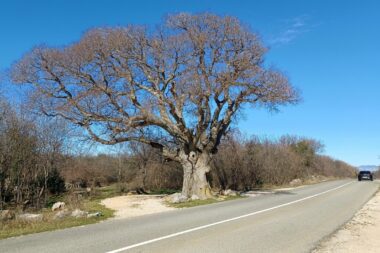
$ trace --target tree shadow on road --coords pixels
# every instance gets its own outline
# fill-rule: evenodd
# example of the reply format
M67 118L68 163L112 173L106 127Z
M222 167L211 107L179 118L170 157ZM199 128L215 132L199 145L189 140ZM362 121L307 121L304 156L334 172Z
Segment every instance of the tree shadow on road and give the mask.
M289 191L275 191L274 194L277 195L295 195L296 193Z

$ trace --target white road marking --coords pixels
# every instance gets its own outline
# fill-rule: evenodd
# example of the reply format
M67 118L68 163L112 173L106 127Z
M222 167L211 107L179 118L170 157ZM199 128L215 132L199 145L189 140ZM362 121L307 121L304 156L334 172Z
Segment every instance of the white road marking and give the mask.
M221 224L229 222L248 217L273 210L283 207L298 203L330 192L341 188L345 186L355 182L356 181L352 181L331 189L303 198L283 204L279 205L269 208L254 212L243 215L228 219L216 222L186 230L171 234L153 239L145 241L128 246L110 251L105 253L116 253L124 251L145 245L153 243L159 241L175 237L185 234L204 229Z

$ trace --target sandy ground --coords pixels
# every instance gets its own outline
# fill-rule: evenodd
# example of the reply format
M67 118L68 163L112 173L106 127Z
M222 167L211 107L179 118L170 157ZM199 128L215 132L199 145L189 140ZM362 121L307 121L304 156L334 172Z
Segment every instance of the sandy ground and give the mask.
M124 195L105 199L101 201L102 204L111 209L115 210L115 218L127 218L168 211L177 208L170 207L166 205L164 199L165 195ZM277 189L273 191L255 191L247 192L241 195L248 197L256 197L263 194L272 194L278 191L288 190L293 188L285 188L283 189Z
M354 218L339 230L331 237L321 243L321 245L312 253L371 253L380 252L380 191L368 202L367 202L359 212L355 214Z
M128 195L124 196L121 196L105 199L100 202L108 208L115 210L115 218L127 218L156 213L163 212L175 209L176 208L166 206L162 195Z

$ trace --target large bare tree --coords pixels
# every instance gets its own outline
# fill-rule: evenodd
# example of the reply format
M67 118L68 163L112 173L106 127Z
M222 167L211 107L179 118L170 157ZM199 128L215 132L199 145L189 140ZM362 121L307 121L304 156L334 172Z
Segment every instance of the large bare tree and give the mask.
M195 195L203 199L211 196L210 187L206 178L212 156L216 152L221 139L240 110L246 105L263 106L273 108L298 101L298 95L285 76L280 72L263 64L263 57L266 51L257 35L233 17L208 14L191 15L182 13L168 17L162 25L154 28L132 25L124 27L93 29L86 33L78 42L63 48L39 47L34 49L12 67L12 77L15 83L31 84L33 88L31 95L41 111L50 116L60 116L84 128L95 141L109 145L130 141L141 142L161 150L166 158L182 163L184 173L182 194L187 197Z

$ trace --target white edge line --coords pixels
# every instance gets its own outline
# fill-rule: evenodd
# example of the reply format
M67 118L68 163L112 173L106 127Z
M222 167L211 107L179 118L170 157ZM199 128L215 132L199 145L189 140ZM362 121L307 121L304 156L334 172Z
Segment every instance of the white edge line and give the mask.
M304 201L327 193L336 190L352 183L355 181L352 181L331 189L327 190L323 192L293 201L279 205L269 208L254 212L243 215L228 219L216 222L201 226L175 233L164 236L149 240L138 243L128 246L114 250L106 252L107 253L116 253L128 250L134 248L153 243L159 241L179 236L185 234L200 230L221 224L229 222L248 217L280 208Z

